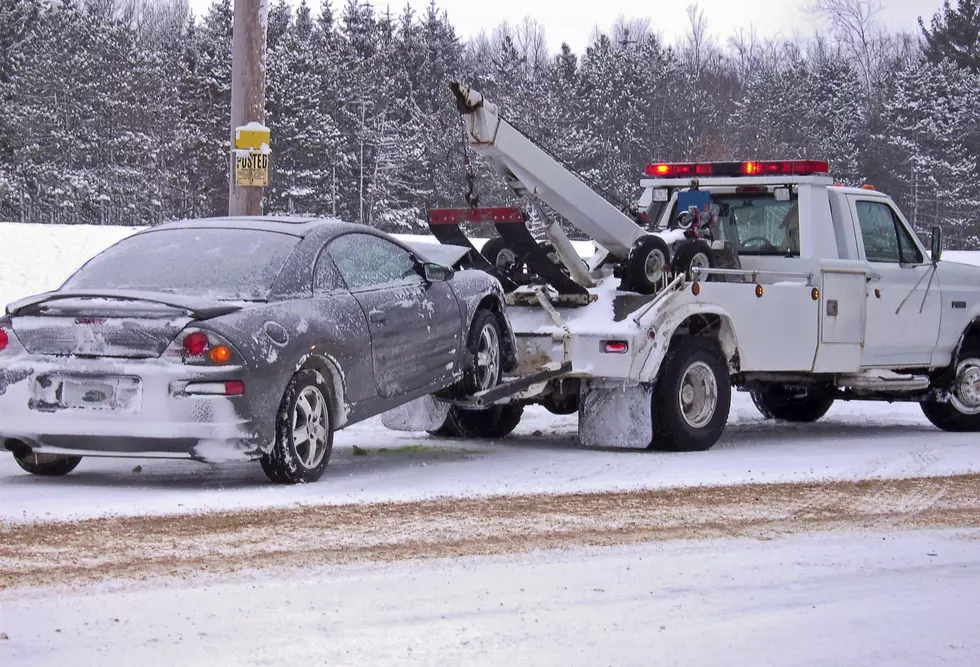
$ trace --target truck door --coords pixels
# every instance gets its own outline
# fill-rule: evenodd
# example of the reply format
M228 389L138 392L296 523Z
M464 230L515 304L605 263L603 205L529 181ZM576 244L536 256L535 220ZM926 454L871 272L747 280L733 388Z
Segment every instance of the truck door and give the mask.
M925 252L891 204L882 198L854 196L850 198L853 214L860 227L859 241L864 256L870 265L871 276L868 285L867 329L861 366L928 366L938 339L941 307L940 287L932 265L926 258Z

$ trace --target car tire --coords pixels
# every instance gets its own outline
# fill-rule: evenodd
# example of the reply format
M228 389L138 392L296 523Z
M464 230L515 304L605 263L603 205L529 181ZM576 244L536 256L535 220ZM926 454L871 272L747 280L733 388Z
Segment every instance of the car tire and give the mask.
M955 370L955 377L950 398L944 402L935 401L921 402L920 406L927 419L938 428L951 432L980 432L980 358L968 358L959 362Z
M465 396L494 387L499 383L502 374L503 350L502 328L496 313L482 308L477 310L473 317L466 344L468 353L463 370L464 375L459 385L460 392Z
M652 401L653 419L653 438L650 449L687 452L708 450L717 442L727 423L731 401L731 387L728 367L720 346L714 339L706 337L686 337L677 344L671 346L655 384Z
M45 454L36 454L31 451L24 452L13 452L15 461L21 469L31 474L41 476L63 476L73 471L80 463L83 457Z
M646 295L655 294L670 269L670 253L668 245L662 238L652 235L646 235L639 238L631 247L626 263L626 272L628 284L631 290Z
M492 439L506 437L517 427L522 418L524 406L519 404L492 405L487 409L479 410L467 409L456 406L452 406L443 425L438 429L428 432L436 437L460 438L467 439L471 438Z
M311 483L320 479L329 462L333 444L333 422L330 405L329 394L321 375L311 370L304 370L295 374L288 384L276 416L276 439L272 448L260 458L261 467L271 481L282 484Z
M684 274L687 280L694 280L691 271L692 267L697 266L703 268L717 268L717 259L714 252L708 244L701 240L690 240L683 243L676 249L672 263L672 269L675 274ZM710 274L698 280L718 280L714 274Z
M750 395L754 404L765 418L797 423L814 423L824 416L835 402L835 398L829 387L809 387L801 393L794 392L779 384L768 384L761 388L751 390Z
M457 393L466 396L495 387L501 379L503 351L501 326L496 314L490 310L479 309L474 316L467 339L468 361ZM523 411L523 405L492 405L485 409L471 409L455 405L451 406L443 425L436 429L428 431L431 435L456 438L499 438L508 435L519 424Z

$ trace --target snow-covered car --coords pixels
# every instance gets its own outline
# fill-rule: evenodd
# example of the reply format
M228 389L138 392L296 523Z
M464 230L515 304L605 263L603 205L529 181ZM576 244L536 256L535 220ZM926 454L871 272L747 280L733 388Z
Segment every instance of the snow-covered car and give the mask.
M334 431L429 394L465 396L494 386L515 364L515 341L505 316L504 294L498 279L479 270L458 270L470 249L402 241L365 226L307 218L255 217L179 221L139 231L90 259L57 290L13 302L0 320L0 441L26 472L60 476L73 470L83 456L185 458L209 462L258 458L269 479L283 483L309 482L320 478L330 458Z

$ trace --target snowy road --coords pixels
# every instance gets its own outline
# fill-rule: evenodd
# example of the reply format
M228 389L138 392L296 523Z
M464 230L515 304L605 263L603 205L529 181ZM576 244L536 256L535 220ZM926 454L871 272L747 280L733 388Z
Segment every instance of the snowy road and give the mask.
M771 542L744 540L663 543L506 556L317 568L294 574L257 573L207 582L160 581L117 590L42 590L3 594L3 630L10 638L0 643L0 663L20 667L106 665L205 665L209 667L283 664L376 665L633 665L766 666L887 665L891 667L934 665L975 666L980 655L980 530L891 534L868 532L798 535Z
M208 465L190 462L87 459L68 477L53 479L32 477L20 471L9 454L0 455L0 520L18 522L118 514L158 514L241 508L415 500L440 496L469 497L483 495L615 490L725 484L920 476L980 472L980 441L975 434L944 433L929 425L915 404L843 403L834 406L828 416L816 424L797 426L763 421L745 393L734 396L731 422L719 445L705 453L674 454L629 450L587 450L575 445L576 423L574 417L554 416L539 408L531 408L514 436L495 442L437 440L427 435L388 431L375 419L338 433L333 458L324 478L316 484L287 487L269 485L257 464Z

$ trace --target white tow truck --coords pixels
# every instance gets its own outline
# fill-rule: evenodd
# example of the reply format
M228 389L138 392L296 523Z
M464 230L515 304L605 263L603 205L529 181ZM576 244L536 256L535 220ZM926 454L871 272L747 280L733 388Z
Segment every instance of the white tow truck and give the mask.
M518 424L524 405L537 403L560 415L578 412L580 443L589 446L617 446L689 451L710 449L727 424L732 388L749 392L764 417L805 423L821 418L835 400L917 401L928 419L943 430L980 431L980 268L941 260L942 236L936 227L928 252L892 199L873 189L835 186L826 162L808 160L652 164L647 167L637 208L629 212L613 205L518 130L482 94L455 83L451 85L464 121L469 148L487 160L536 215L533 221L521 207L479 208L471 196L469 208L430 210L429 227L443 244L470 245L462 223L492 223L500 236L485 243L476 265L497 274L508 293L507 318L516 337L518 364L497 386L461 402L430 397L384 419L389 427L468 437L506 435ZM590 238L597 251L583 260L541 201Z

